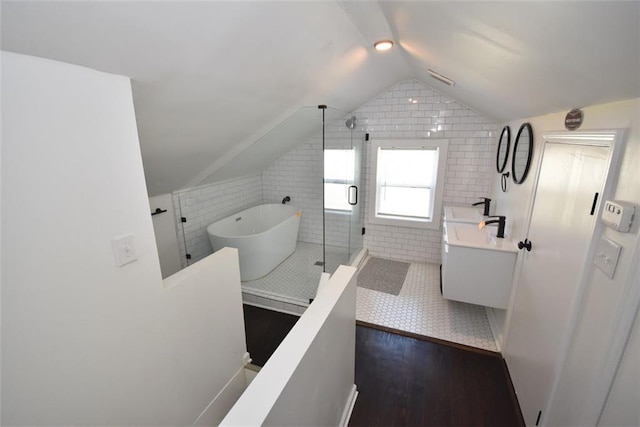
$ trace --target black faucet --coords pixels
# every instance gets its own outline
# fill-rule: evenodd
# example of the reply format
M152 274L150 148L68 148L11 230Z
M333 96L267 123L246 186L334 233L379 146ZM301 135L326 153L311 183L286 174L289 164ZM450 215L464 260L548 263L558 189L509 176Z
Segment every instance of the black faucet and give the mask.
M290 202L291 200L290 196L285 196L282 200L282 204L286 204L286 202Z
M505 216L491 216L491 218L497 218L499 219L493 220L485 221L485 225L496 223L498 223L498 230L496 236L498 238L504 238L504 232L505 228L506 218Z
M471 206L475 206L483 204L484 205L484 209L483 216L489 216L489 212L491 199L490 198L482 197L483 201L471 204L473 205Z

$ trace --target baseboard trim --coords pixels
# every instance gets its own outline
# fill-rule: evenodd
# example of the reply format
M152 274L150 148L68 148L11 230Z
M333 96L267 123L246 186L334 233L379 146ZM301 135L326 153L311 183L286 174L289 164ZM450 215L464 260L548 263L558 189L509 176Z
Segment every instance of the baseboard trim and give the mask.
M468 351L487 355L502 358L502 353L457 343L414 333L400 330L358 320L356 320L356 325L369 328L404 336L420 340Z
M229 411L247 387L247 383L245 371L245 367L243 365L213 399L202 412L194 422L193 425L202 426L219 425Z
M357 388L354 383L351 389L350 394L344 409L339 425L342 427L347 427L351 417L356 401L358 394Z
M501 331L495 318L494 311L491 307L485 307L485 309L489 323L490 327L498 352L502 352L502 343L503 337Z
M275 307L262 304L258 303L243 301L243 304L273 311L291 315L298 317L302 317L302 314L293 312L285 309L275 308Z

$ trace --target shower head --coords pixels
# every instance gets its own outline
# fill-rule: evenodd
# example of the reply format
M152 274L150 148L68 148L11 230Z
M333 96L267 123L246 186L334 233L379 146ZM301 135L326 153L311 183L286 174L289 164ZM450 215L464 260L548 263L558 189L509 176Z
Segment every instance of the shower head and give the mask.
M356 125L356 118L357 117L353 116L351 118L346 120L345 124L347 128L352 129L354 129Z

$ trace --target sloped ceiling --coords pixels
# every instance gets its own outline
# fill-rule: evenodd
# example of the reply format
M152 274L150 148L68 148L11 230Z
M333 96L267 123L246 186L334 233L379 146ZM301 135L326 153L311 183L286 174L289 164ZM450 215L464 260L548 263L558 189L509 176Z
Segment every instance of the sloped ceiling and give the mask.
M499 122L640 96L640 2L526 2L394 1L385 2L335 1L282 2L271 1L63 2L2 1L2 49L63 61L131 77L145 173L150 196L259 171L317 129L315 106L323 103L345 112L352 111L398 81L414 78ZM385 38L393 39L397 46L385 53L373 52L372 42ZM427 76L427 67L454 79L457 84L451 88Z

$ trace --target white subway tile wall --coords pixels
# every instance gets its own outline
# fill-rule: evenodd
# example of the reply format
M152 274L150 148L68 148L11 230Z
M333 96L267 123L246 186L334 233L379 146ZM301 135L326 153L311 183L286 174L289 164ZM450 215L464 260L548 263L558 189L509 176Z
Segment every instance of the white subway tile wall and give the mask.
M254 175L173 193L177 232L183 268L213 253L206 230L207 226L216 221L239 211L262 204L262 188L260 175ZM181 223L180 217L186 217L187 223ZM191 254L191 259L187 260L186 253ZM184 226L184 238L182 231Z
M497 144L497 124L451 99L414 80L397 84L375 99L356 110L356 115L364 118L362 125L372 139L415 139L430 138L447 139L449 143L448 156L443 201L443 205L468 205L489 194ZM372 224L365 221L366 231L364 245L372 256L406 261L440 263L441 255L442 230L431 230L408 227L389 226ZM367 189L372 180L370 173L370 150L366 150L367 159L364 174ZM365 196L365 209L368 213L367 199Z
M322 159L323 154L321 136L315 136L306 142L302 143L296 148L275 161L262 172L262 192L264 203L280 203L285 196L291 196L291 204L301 209L301 217L298 240L304 242L322 244L323 180Z
M263 196L265 203L280 200L286 195L290 195L292 199L291 203L299 207L302 213L299 236L299 241L321 244L323 226L322 221L323 175L322 159L323 154L321 134L303 143L270 165L262 172ZM326 244L330 246L344 247L348 244L350 229L350 216L334 212L328 212L325 219L326 231ZM351 130L346 127L345 118L328 122L325 129L325 148L330 149L338 149L351 148ZM354 232L355 244L362 246L362 239ZM354 137L364 139L364 131L354 132ZM358 197L363 197L362 187ZM361 218L365 214L361 209Z
M367 132L372 139L402 139L443 138L449 140L449 147L443 205L468 205L489 194L494 167L497 144L497 124L453 100L416 81L400 82L355 111L358 122L353 136L362 140ZM176 209L182 208L182 215L189 219L184 225L187 248L194 262L212 252L205 229L210 223L243 209L263 203L280 203L285 196L291 196L291 204L300 208L302 214L299 235L300 242L322 243L322 208L323 180L321 135L316 135L273 163L258 175L175 193L174 198ZM366 228L364 245L372 256L406 261L440 263L442 231L372 224L368 222L367 190L370 180L370 151L365 141L363 151L362 173L363 179L359 191L362 219ZM343 120L337 120L326 125L325 138L327 148L344 148L351 145L350 132ZM348 233L344 215L327 215L327 244L342 246ZM177 223L184 264L184 247L181 231L182 223ZM175 215L179 219L181 215L179 211Z
M354 112L358 122L356 128L357 137L362 138L369 132L371 139L405 139L442 138L450 140L443 205L468 205L489 194L497 143L497 124L451 99L416 81L400 82ZM272 164L262 174L264 201L281 199L285 194L297 195L292 202L301 207L307 218L301 224L300 240L316 243L321 243L322 224L321 189L322 176L321 157L322 153L321 138L314 137ZM364 245L372 256L408 261L440 263L442 231L371 224L366 220L368 212L367 199L370 177L370 151L364 142L363 181L359 193L366 230ZM328 124L325 134L327 148L341 148L350 143L344 120ZM327 234L333 238L344 237L344 228L328 223Z

